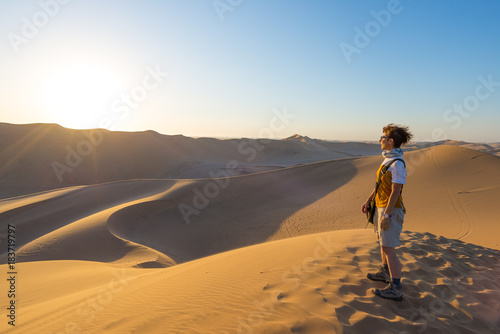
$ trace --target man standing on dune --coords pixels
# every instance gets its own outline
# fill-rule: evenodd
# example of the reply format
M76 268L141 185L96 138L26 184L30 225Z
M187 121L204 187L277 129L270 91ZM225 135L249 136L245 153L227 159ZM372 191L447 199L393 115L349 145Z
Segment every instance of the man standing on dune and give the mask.
M401 282L401 272L402 266L394 249L400 245L400 236L406 211L402 199L401 193L403 185L406 181L407 174L403 157L403 151L400 146L410 141L412 137L408 127L397 126L391 123L383 128L383 134L380 138L380 142L383 156L385 158L377 172L377 181L381 175L377 191L374 190L362 207L362 212L366 213L369 204L375 195L375 203L376 209L374 219L374 228L380 243L382 263L378 272L366 274L369 279L389 283L384 289L373 289L374 294L383 298L401 301L403 297ZM384 166L389 166L385 173L381 174Z

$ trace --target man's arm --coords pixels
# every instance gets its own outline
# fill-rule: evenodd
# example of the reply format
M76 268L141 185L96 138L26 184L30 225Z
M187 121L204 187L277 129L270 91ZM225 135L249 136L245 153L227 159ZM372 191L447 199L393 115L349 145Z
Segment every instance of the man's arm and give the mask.
M370 202L375 195L375 189L374 189L371 194L366 201L362 206L362 212L366 214L367 212L367 208Z
M385 214L392 214L392 212L396 204L397 200L400 195L402 187L402 184L398 183L392 183L391 195L390 196L388 202L388 204L385 210Z

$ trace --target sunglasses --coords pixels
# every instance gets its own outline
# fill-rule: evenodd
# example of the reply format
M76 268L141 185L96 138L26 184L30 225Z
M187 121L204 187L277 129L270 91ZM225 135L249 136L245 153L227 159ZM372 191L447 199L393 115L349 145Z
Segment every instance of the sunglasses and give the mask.
M381 140L385 138L385 139L389 139L390 137L385 136L381 136L380 139Z

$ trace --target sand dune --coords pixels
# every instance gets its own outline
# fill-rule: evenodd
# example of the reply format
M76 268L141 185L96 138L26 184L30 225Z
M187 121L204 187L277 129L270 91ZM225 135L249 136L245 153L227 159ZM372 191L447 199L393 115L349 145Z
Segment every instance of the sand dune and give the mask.
M420 151L412 152L415 156L414 160L408 155L410 163L414 161L413 165L410 169L409 185L404 189L404 195L409 206L407 229L425 232L426 231L452 238L479 244L500 250L500 242L496 236L499 232L496 215L494 210L496 198L500 197L500 158L489 154L466 149L446 146L435 146L437 147Z
M500 143L470 143L462 141L450 140L445 140L436 142L417 143L410 145L416 149L420 149L438 145L446 145L462 147L491 154L498 156L499 146L500 148Z
M436 236L429 233L405 232L401 248L405 264L404 269L406 298L400 303L379 299L370 290L381 285L365 279L365 273L376 268L378 246L371 231L367 230L334 231L266 243L239 249L164 269L128 269L117 266L90 262L62 261L33 262L20 265L18 269L28 277L36 275L38 280L23 280L20 286L25 296L20 314L21 323L15 333L50 332L59 333L68 328L88 333L322 333L399 332L486 333L498 331L500 323L498 299L500 286L496 278L500 273L499 251Z
M320 144L299 142L295 140L250 139L246 138L221 140L212 138L191 138L180 135L173 136L163 135L153 131L137 132L115 132L101 129L85 130L66 129L56 124L37 124L19 125L0 123L0 155L2 159L0 166L0 181L4 185L0 190L0 198L4 198L75 185L84 185L134 179L156 179L161 178L186 179L211 177L210 172L217 174L225 170L229 161L237 161L240 175L264 171L274 170L295 165L360 155L378 154L378 144L363 144L363 151L352 153L352 147L324 147Z
M378 143L374 142L363 142L341 141L329 141L318 139L314 139L296 134L282 140L287 141L294 141L303 143L307 147L313 147L319 150L330 150L344 153L348 152L350 156L359 156L380 155L380 147ZM407 146L406 150L413 150L413 148L408 148Z
M164 136L151 132L128 134L106 133L102 146L76 168L73 181L107 181L56 188L44 167L61 147L54 143L70 133L78 143L85 134L56 127L33 126L20 142L7 142L2 176L6 182L0 202L0 235L5 236L8 223L16 226L17 269L20 277L18 288L18 321L15 330L1 322L1 331L28 333L356 333L376 330L381 333L459 332L486 333L500 331L499 287L497 281L500 225L493 209L500 194L500 159L494 155L453 145L438 145L405 153L409 175L403 193L408 212L405 223L404 240L400 249L404 265L405 300L400 303L378 299L369 290L380 286L366 279L366 272L375 269L380 261L375 235L366 226L360 207L372 188L381 156L365 156L371 148L361 143L331 143L300 136L269 142L249 165L237 160L236 141ZM185 152L191 152L190 159L208 161L202 152L220 152L202 168L175 160ZM164 176L177 168L178 173L202 173L204 178L168 179ZM7 139L24 128L3 125ZM0 269L7 273L5 250L1 248ZM143 154L141 161L127 157L128 149ZM328 155L336 156L335 160L305 163ZM116 144L122 138L128 138L125 146ZM158 142L158 147L144 146L152 141Z
M108 250L101 255L91 255L99 242L94 233L111 238L121 244L124 240L151 248L164 254L178 263L257 243L325 231L365 227L365 218L359 212L359 206L370 191L373 180L373 173L380 161L379 156L336 160L311 164L229 179L173 180L135 180L60 190L33 196L32 203L26 197L0 201L1 217L5 223L17 224L19 231L19 259L24 261L66 259L81 259L99 261L115 261L128 252ZM403 189L408 211L406 226L409 230L434 233L499 249L498 236L500 226L490 223L496 219L492 208L500 194L500 160L494 156L456 147L440 146L408 153L409 184ZM80 243L74 243L72 238L80 238L85 234L90 239L85 244L89 251L82 252ZM72 257L75 253L84 257Z
M156 179L160 178L187 179L212 177L211 173L217 175L225 171L229 161L238 161L238 175L244 175L314 162L349 157L379 155L380 151L378 143L328 141L296 135L280 140L242 138L221 140L212 138L191 138L180 135L168 136L153 131L135 132L118 132L101 129L83 130L75 130L64 128L56 124L34 124L20 125L0 123L0 181L3 185L0 190L0 198L5 198L74 185L84 185L134 179ZM407 152L438 144L460 146L484 151L495 155L499 152L496 144L475 144L452 141L445 141L438 143L417 143L406 148Z

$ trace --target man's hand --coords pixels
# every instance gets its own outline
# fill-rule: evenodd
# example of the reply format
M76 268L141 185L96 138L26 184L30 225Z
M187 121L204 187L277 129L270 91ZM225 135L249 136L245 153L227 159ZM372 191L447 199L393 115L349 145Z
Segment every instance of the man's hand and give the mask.
M366 214L368 210L367 210L370 203L375 195L375 189L374 189L364 204L362 205L361 210L362 212Z
M390 218L383 218L382 222L381 220L380 228L385 231L386 230L389 228Z
M361 208L361 211L365 214L367 213L367 209L370 201L368 201L364 203Z

